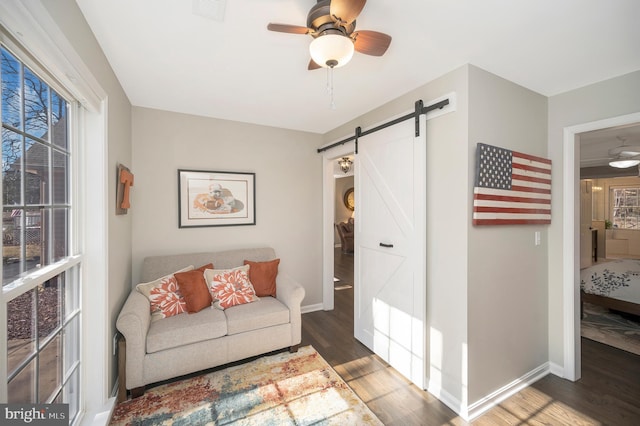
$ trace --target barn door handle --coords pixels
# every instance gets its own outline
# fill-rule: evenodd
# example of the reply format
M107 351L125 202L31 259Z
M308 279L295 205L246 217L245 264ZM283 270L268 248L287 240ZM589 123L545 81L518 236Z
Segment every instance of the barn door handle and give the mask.
M391 248L393 248L393 244L388 244L380 242L380 244L379 242L380 247Z

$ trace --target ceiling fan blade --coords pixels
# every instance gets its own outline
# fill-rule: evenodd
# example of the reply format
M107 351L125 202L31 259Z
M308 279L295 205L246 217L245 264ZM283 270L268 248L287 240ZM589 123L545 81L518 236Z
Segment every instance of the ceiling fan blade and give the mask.
M281 32L295 34L307 34L311 31L309 28L300 26L285 24L268 23L267 29L271 31Z
M330 13L333 17L338 19L346 23L350 23L354 21L358 16L360 14L366 3L366 0L331 0L330 5Z
M313 70L321 68L321 66L316 63L313 59L311 59L308 65L308 70Z
M382 56L388 48L392 40L391 36L380 32L363 30L364 31L357 31L350 36L354 39L354 46L355 50L361 53L374 56Z

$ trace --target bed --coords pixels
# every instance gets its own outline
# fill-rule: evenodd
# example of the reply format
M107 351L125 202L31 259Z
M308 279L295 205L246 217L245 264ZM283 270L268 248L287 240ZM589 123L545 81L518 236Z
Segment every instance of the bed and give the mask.
M602 306L609 309L640 316L640 259L618 259L590 266L580 271L581 303L586 302Z

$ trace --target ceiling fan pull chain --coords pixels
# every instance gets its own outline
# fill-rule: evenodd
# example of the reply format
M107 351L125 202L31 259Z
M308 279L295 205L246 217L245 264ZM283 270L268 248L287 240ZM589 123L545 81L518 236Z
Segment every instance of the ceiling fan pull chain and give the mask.
M337 109L336 108L334 100L333 74L333 67L328 67L327 70L327 90L330 97L330 108L333 110Z

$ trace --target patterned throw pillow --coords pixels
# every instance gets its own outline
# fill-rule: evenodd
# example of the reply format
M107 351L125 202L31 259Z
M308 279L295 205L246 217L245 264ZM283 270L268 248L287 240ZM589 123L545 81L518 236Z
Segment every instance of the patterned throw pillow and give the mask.
M231 269L219 270L209 269L205 270L205 278L214 301L214 306L219 309L225 309L234 306L252 302L259 300L251 283L248 276L249 264L241 267Z
M151 282L138 284L136 288L139 292L147 297L150 303L151 319L152 321L177 315L187 311L185 301L179 290L178 284L174 274L193 270L195 266L191 265L190 266L160 278Z

